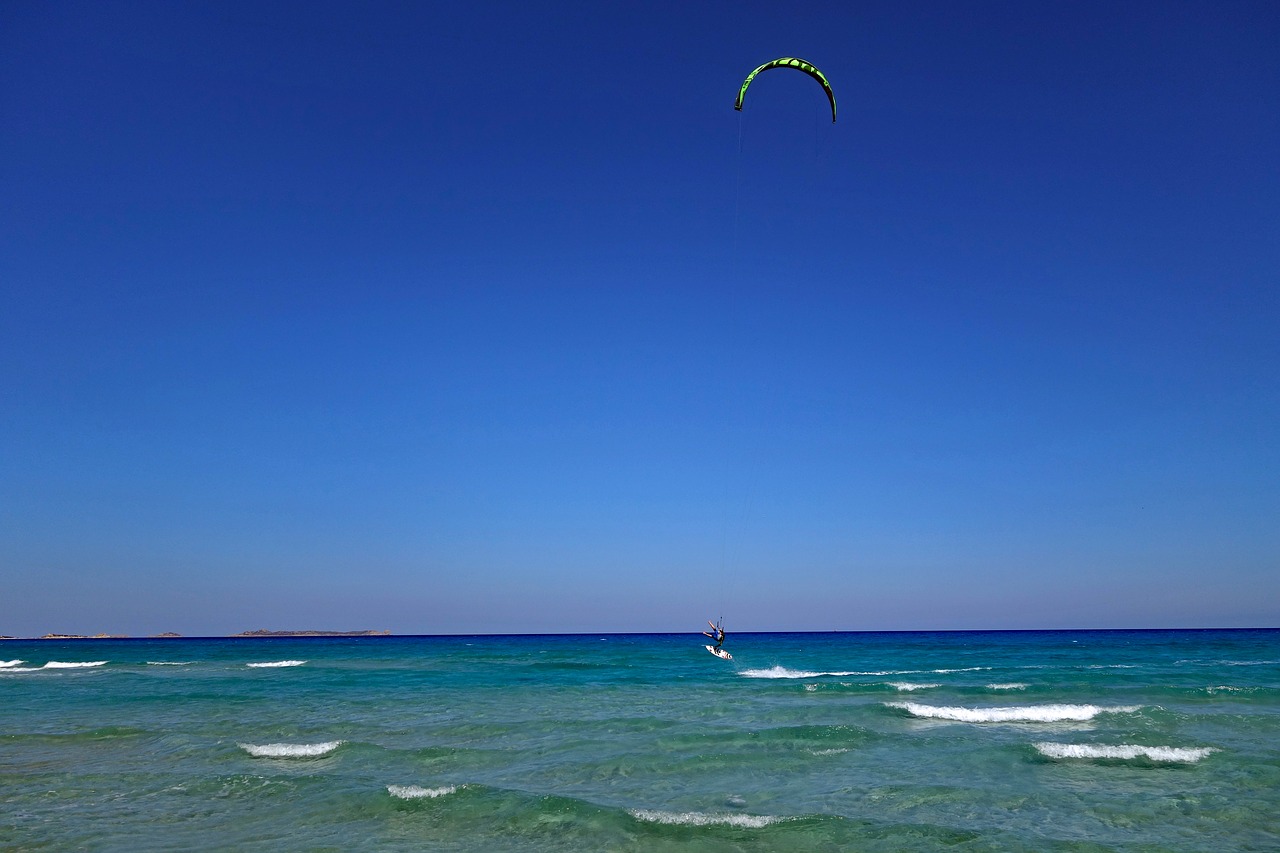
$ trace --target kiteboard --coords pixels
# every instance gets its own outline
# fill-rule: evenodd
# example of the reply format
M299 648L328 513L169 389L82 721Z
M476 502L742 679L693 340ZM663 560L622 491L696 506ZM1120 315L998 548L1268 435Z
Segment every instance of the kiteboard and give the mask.
M726 650L709 645L703 646L712 654L724 660L732 660L732 655Z

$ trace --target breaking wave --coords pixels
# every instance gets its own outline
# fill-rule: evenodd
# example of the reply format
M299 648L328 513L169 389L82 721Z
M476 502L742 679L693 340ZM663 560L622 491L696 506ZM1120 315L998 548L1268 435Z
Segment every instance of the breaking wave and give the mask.
M21 665L25 661L18 659L7 661L0 661L0 668L4 668L15 667Z
M334 741L312 744L293 744L279 743L258 745L242 743L237 745L254 757L286 758L303 757L317 757L329 754L338 748L344 741Z
M0 673L8 674L13 673L26 673L54 669L68 669L93 668L105 665L108 661L78 662L72 662L50 661L40 667L27 667L17 666L24 661L18 660L5 662L0 667Z
M435 788L425 788L417 786L387 785L387 791L391 796L402 799L412 799L435 798L451 794L457 790L457 786L450 786Z
M671 825L694 826L707 826L718 825L747 828L761 828L787 819L787 818L765 815L723 814L692 812L681 813L641 809L633 809L628 812L638 820Z
M987 684L985 688L992 690L1024 690L1029 686L1025 683L1017 682L1011 682L1009 683L995 683Z
M1209 686L1191 692L1212 696L1222 694L1275 694L1280 688L1267 686L1241 686L1219 685Z
M878 677L927 674L948 674L952 673L990 670L994 667L984 666L957 668L863 671L815 671L790 669L779 665L764 669L747 669L740 672L743 677L771 679L801 679L825 677Z
M1138 706L1122 706L1107 708L1091 705L1050 704L1046 705L972 708L949 706L934 706L911 702L889 702L887 706L904 710L916 717L976 723L1087 721L1104 712L1129 713L1138 711Z
M1182 748L1165 746L1151 747L1135 745L1118 745L1114 746L1100 745L1068 744L1047 742L1033 744L1039 752L1047 757L1057 759L1109 759L1130 760L1138 758L1145 758L1155 762L1178 763L1194 763L1219 750L1211 747Z
M308 662L304 660L283 660L281 661L247 663L246 666L252 668L271 668L292 667L304 665Z
M924 689L928 689L940 687L941 685L937 683L923 683L901 682L889 682L888 685L899 691L907 692Z

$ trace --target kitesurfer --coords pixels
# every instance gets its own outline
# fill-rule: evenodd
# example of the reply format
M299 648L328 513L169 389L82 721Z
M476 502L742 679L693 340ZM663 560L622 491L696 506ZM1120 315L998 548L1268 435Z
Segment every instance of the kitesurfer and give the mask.
M704 631L701 633L715 641L715 649L719 650L723 645L726 635L721 624L712 623L709 619L707 624L711 627L711 632Z

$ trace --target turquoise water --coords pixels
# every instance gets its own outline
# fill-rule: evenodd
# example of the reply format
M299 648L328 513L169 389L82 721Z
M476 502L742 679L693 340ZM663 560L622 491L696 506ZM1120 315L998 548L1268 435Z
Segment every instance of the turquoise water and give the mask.
M729 634L730 663L709 656L697 635L6 641L0 650L0 848L23 850L427 850L440 851L745 850L772 851L1255 851L1280 849L1280 631Z

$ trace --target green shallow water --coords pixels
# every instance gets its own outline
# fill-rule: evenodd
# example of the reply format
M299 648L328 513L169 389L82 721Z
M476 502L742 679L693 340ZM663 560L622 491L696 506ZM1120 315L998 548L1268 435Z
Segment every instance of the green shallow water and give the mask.
M472 850L1251 851L1280 849L1280 636L1276 631L733 634L731 663L708 656L695 635L242 639L4 642L0 670L0 848L20 850Z

